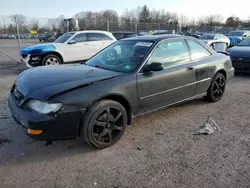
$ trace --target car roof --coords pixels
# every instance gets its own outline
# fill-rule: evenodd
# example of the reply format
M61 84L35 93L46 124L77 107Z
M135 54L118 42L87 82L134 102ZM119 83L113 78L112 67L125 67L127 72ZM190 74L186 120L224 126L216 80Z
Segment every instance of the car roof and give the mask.
M123 33L128 34L126 33L130 34L131 32L131 34L135 32L127 31L114 31L111 33Z
M110 34L110 32L99 30L85 30L81 31L73 31L68 33L77 33L75 34L84 33L91 33L91 32L95 33L99 33Z
M207 34L202 34L205 35L216 35L221 33L205 33Z
M165 34L163 35L150 35L140 36L134 37L123 39L121 40L135 40L142 41L140 40L147 41L160 41L165 39L178 38L190 38L182 35L174 34Z

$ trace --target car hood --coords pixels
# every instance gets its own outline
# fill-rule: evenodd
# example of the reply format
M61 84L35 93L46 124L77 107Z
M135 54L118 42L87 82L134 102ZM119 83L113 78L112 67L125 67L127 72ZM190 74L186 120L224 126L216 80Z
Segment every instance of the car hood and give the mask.
M25 100L30 98L42 100L47 100L53 96L72 89L88 85L94 82L112 78L123 74L125 73L111 71L84 65L64 65L60 66L47 66L34 68L27 70L22 73L17 77L15 85L17 90L22 93Z
M48 53L50 53L56 50L56 47L62 45L61 43L45 43L47 44L42 44L26 47L25 47L21 50L20 55L29 55L27 54L36 55L40 55Z
M241 58L248 57L249 59L250 55L250 46L235 46L233 47L228 49L228 53L229 52L231 57L243 57Z
M49 43L45 44L41 44L33 46L25 47L21 50L20 55L29 55L27 54L35 55L39 55L52 52L56 50L56 46L52 43Z

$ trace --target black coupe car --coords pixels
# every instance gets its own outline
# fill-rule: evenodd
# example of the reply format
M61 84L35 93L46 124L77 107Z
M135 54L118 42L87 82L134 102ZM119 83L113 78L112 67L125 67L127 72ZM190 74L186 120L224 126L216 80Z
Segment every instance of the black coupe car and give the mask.
M229 54L230 54L233 65L233 66L237 72L245 72L249 73L250 71L250 37L248 37L237 45L233 47L228 49Z
M80 138L94 147L103 148L109 147L121 138L125 130L127 124L132 124L132 118L148 113L179 103L200 97L204 97L211 102L215 102L221 99L225 91L226 83L235 74L229 56L214 51L194 38L177 35L165 35L163 36L148 36L125 39L116 42L100 52L82 65L68 65L40 67L27 70L19 75L11 90L8 103L14 119L28 135L36 139L49 141L59 139Z

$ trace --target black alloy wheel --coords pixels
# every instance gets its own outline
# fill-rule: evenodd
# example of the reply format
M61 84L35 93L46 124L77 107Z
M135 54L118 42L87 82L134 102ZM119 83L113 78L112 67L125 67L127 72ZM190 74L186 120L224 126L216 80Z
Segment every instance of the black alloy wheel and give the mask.
M223 96L225 91L226 85L226 79L224 75L220 73L218 73L214 78L207 92L207 94L206 99L207 99L212 102L216 102L220 100Z
M109 147L118 141L122 136L125 130L127 122L127 116L126 111L122 105L114 101L110 100L103 100L98 102L91 107L87 113L83 118L82 132L84 141L90 145L94 146L98 148L104 148Z

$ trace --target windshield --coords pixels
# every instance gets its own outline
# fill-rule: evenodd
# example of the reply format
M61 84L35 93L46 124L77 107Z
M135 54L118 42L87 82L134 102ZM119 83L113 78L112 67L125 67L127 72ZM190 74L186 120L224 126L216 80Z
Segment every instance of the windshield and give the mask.
M237 46L250 46L250 37L247 38L238 44Z
M87 65L101 68L120 72L130 72L134 70L139 66L140 66L142 61L148 53L153 45L153 42L149 41L140 41L126 40L124 41L119 41L113 44L102 51L89 60L85 63Z
M66 33L60 37L56 40L55 39L54 43L62 43L66 42L69 38L75 34L76 33L72 32L70 33Z
M228 36L241 36L245 33L243 32L237 31L233 31L229 33Z
M214 39L215 35L204 35L199 38L200 39Z

